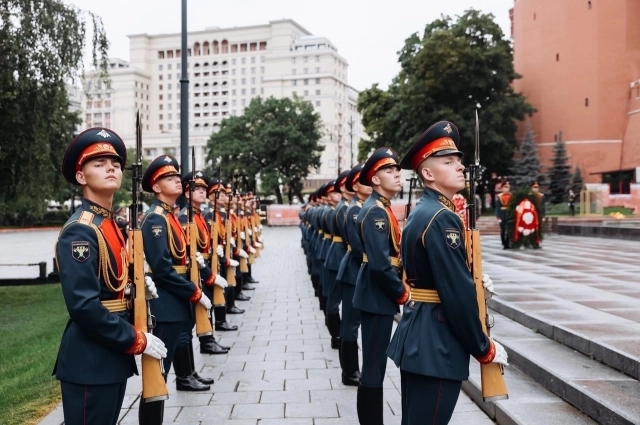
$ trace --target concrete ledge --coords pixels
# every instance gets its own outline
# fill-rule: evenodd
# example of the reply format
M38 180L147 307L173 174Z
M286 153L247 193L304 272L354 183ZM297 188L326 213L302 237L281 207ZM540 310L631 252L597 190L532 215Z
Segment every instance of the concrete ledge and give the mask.
M561 235L593 237L628 240L640 240L640 228L630 227L622 227L606 226L583 224L569 224L559 223L557 226L557 233Z

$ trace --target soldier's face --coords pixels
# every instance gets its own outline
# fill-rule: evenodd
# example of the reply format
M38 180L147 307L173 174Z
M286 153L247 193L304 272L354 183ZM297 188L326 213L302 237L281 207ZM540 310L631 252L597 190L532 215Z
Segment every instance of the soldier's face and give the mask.
M153 187L154 192L162 194L170 197L182 195L182 185L180 176L176 175L171 176L163 177L157 180Z
M218 196L218 204L219 204L223 206L228 203L229 198L227 194L223 191L221 191Z
M440 157L430 157L424 162L421 171L422 176L428 181L432 181L441 190L457 192L465 188L465 184L464 167L460 158L456 155L449 155Z
M114 157L100 157L90 160L83 164L82 169L75 174L78 181L82 186L86 186L94 192L103 192L114 193L120 188L122 180L122 169L119 160Z
M510 185L508 184L503 184L501 190L502 188L502 193L509 193L510 189Z
M329 199L331 204L335 206L340 200L341 198L341 194L338 192L331 192L329 195Z
M356 192L361 199L365 199L372 194L373 188L370 186L362 185L364 184L355 183L353 186Z
M188 198L193 195L193 202L197 204L198 205L200 205L205 202L206 198L206 188L200 187L202 186L197 186L193 192L189 191L185 192L185 196Z
M399 193L402 188L402 184L400 178L400 171L399 167L394 166L392 167L387 167L377 171L372 178L372 183L379 185L382 190L388 192Z

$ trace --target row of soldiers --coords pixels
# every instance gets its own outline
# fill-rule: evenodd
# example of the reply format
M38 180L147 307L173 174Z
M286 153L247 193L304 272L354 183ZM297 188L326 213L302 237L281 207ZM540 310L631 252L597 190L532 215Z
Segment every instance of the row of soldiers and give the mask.
M468 379L470 355L484 365L492 362L507 365L507 354L503 347L484 333L479 316L475 285L471 273L465 225L451 202L454 195L466 187L462 152L458 150L459 132L454 123L443 121L435 124L425 131L401 161L392 149L384 147L377 150L364 163L340 174L336 180L324 185L311 195L301 214L302 243L312 284L331 336L331 347L339 350L343 385L358 385L357 404L358 417L361 425L381 425L383 421L383 384L388 356L401 370L402 425L445 424L449 422L458 398L462 381ZM400 168L415 171L424 186L424 193L402 229L391 209L391 200L401 191ZM399 306L404 306L402 318L392 339L394 315L399 312ZM358 327L362 335L362 370L358 364ZM485 274L482 279L485 290L493 293L493 282Z
M164 155L153 160L142 176L142 189L154 195L155 199L141 221L144 256L149 269L145 277L145 290L154 324L153 331L144 332L133 326L131 317L132 291L130 268L130 253L112 212L113 195L120 188L127 159L126 147L121 138L109 129L93 128L83 132L72 141L63 158L62 172L66 180L83 188L82 205L70 218L61 231L55 249L65 303L70 317L63 334L54 372L61 385L65 424L116 424L124 398L127 379L137 372L134 355L145 354L162 361L165 382L172 364L176 375L176 390L181 391L207 391L214 380L199 375L195 369L192 339L196 306L203 306L215 322L211 327L218 331L234 331L238 327L227 322L225 314L243 314L234 301L251 299L241 291L254 289L248 283L258 283L251 275L251 265L262 248L262 228L253 195L236 193L229 182L210 179L201 171L195 170L181 178L178 162L173 156ZM143 402L141 397L138 423L146 425L163 424L164 400ZM201 354L226 354L230 348L217 343L211 331L199 336ZM190 217L197 227L195 246L188 246L186 227ZM189 200L188 205L176 214L173 207L182 195ZM188 250L197 250L193 264L189 264ZM201 211L208 198L212 205L205 214ZM197 278L190 272L190 267L198 267Z

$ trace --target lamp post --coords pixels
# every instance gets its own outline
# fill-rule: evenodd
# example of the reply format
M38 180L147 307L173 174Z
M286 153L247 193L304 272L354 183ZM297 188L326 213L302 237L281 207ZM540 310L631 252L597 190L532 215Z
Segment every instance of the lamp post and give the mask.
M180 146L181 162L180 167L183 176L189 172L189 134L188 103L189 99L188 94L188 86L189 82L187 70L188 51L187 44L187 0L182 0L182 22L181 45L181 77L180 81L181 91L180 131L181 129Z
M351 116L349 122L348 122L350 129L350 134L349 132L350 138L350 166L352 167L354 166L353 155L353 126L354 122L353 120L353 116Z

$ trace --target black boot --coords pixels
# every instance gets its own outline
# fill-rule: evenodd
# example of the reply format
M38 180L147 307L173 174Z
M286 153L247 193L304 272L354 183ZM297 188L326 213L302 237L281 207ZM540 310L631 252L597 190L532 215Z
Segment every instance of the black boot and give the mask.
M242 279L238 279L237 282L236 286L234 288L235 300L244 301L249 301L251 298L242 293L243 284Z
M357 395L357 411L360 425L383 425L383 387L368 387L359 385Z
M202 383L206 385L211 385L215 382L212 378L202 377L197 373L195 369L195 365L193 353L193 347L192 342L191 342L188 347L190 351L190 368L192 371L192 376L197 380Z
M139 413L138 413L140 425L161 425L163 422L164 405L164 401L158 401L145 403L141 401L139 407Z
M207 336L205 337L200 337L200 353L205 354L217 355L220 354L227 354L229 350L228 348L224 348L218 344L215 340L213 336Z
M252 277L252 265L249 264L248 267L249 270L247 274L247 280L244 282L249 283L251 283L256 284L260 282L256 280Z
M227 314L241 314L245 312L243 309L238 308L235 304L235 291L234 287L228 286L230 287L225 288L226 311Z
M194 371L191 367L191 362L189 349L189 345L176 348L173 363L176 376L176 389L179 391L205 391L210 389L210 386L202 383L195 378L192 374Z
M357 341L349 341L341 340L341 352L342 378L342 384L349 386L355 386L359 385L360 377Z
M341 322L339 313L332 313L327 315L327 325L329 332L331 336L331 349L340 349L340 328Z
M233 325L226 321L226 306L216 306L218 307L213 307L215 320L215 331L234 331L238 330L238 326Z

